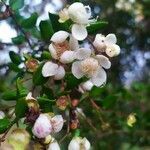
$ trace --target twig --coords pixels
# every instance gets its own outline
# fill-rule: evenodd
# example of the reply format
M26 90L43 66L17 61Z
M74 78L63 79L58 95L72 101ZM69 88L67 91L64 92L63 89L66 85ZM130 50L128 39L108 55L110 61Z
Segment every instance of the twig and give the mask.
M23 33L27 42L31 49L33 48L30 42L30 40L29 40L27 35L26 32L25 32L17 21L17 20L12 11L10 6L6 4L3 0L0 1L6 6L6 10L9 14L10 16L14 21L19 30Z

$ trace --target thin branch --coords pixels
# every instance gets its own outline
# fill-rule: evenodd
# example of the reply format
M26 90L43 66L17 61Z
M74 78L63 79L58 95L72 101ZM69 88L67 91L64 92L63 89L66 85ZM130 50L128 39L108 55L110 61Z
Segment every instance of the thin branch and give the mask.
M18 28L24 35L27 42L31 49L33 48L31 44L29 38L28 40L28 36L26 32L25 32L17 21L16 17L14 15L10 6L6 4L3 0L0 1L6 6L6 12L8 12L10 16L13 20Z

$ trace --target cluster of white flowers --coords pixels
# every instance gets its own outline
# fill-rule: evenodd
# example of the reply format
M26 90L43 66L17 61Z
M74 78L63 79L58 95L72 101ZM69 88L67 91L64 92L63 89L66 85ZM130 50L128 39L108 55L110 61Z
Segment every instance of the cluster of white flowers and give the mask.
M49 50L53 59L53 60L46 62L43 67L42 71L43 77L49 77L53 76L55 80L60 80L64 78L65 74L65 68L70 62L72 65L71 70L73 75L78 79L79 79L85 76L89 79L86 83L82 83L83 90L90 90L94 85L98 87L102 86L106 81L107 77L104 69L108 69L111 67L111 63L108 58L116 56L120 53L120 47L116 44L117 40L115 34L108 34L105 38L105 36L101 34L97 34L91 48L86 48L81 45L79 45L79 41L83 41L88 35L86 27L90 24L90 22L95 20L91 20L91 10L89 6L85 6L81 3L77 2L69 6L68 8L64 8L59 14L60 18L59 21L64 22L70 18L74 23L71 29L71 33L64 31L59 31L55 33L51 38L51 43L49 47ZM107 59L106 54L108 57Z

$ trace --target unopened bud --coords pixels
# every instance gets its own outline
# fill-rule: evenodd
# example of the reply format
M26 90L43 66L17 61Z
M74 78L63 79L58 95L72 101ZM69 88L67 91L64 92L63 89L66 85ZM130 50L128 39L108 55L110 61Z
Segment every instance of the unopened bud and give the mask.
M77 99L72 99L71 103L73 107L77 107L78 103L79 105L79 100Z
M70 124L70 129L74 130L78 128L79 122L77 119L76 120L72 120Z
M91 146L89 141L85 138L78 137L74 137L69 144L68 149L69 150L89 150Z
M15 129L10 135L8 138L8 143L12 145L14 149L15 150L21 150L26 149L30 141L30 136L28 132L26 130L22 129Z
M40 115L37 119L33 127L32 131L35 136L39 138L44 138L48 136L52 131L52 126L48 117L44 114L40 114Z
M68 100L67 96L62 96L58 98L56 102L57 107L62 110L65 110L68 104Z
M62 128L64 124L64 121L61 115L58 115L54 116L53 119L52 117L50 121L51 121L53 132L56 133L60 131L61 131Z
M31 72L35 72L38 66L38 61L35 59L30 59L28 60L27 60L25 64L28 71Z
M53 139L51 135L48 135L44 140L44 142L43 143L47 145L48 144L53 140L51 139Z
M46 150L60 150L60 147L56 140L53 140L49 145L48 149Z

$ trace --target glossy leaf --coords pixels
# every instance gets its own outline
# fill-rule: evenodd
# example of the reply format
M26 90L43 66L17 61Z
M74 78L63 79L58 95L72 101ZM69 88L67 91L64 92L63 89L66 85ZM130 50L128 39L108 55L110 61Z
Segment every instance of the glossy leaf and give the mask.
M98 21L94 23L92 23L88 26L87 27L88 33L93 34L95 34L108 25L108 22L102 21Z
M25 37L23 35L19 35L16 37L12 38L12 42L17 45L23 44L25 41Z
M45 21L41 21L39 27L40 27L41 37L44 38L42 39L46 41L49 40L54 33L54 31L51 23L49 23L51 22L47 20Z
M10 51L9 54L11 60L14 64L19 65L22 61L20 55L14 52L15 51Z
M42 68L44 64L43 64L39 65L39 66L35 72L34 71L33 77L33 81L34 85L42 85L47 82L48 78L43 77L42 72Z
M18 100L16 105L15 108L15 114L17 119L19 119L25 116L25 112L26 113L28 108L27 105L26 100L23 98Z
M37 13L33 13L29 18L23 20L21 24L21 25L23 28L27 28L27 29L35 27L38 16L38 14Z
M2 119L0 119L0 134L4 133L9 127L10 123L10 121L6 118Z
M17 93L14 89L13 91L5 91L2 95L2 99L6 101L12 101L17 100Z
M16 10L21 9L24 5L24 0L10 0L9 3L10 7L14 10Z

